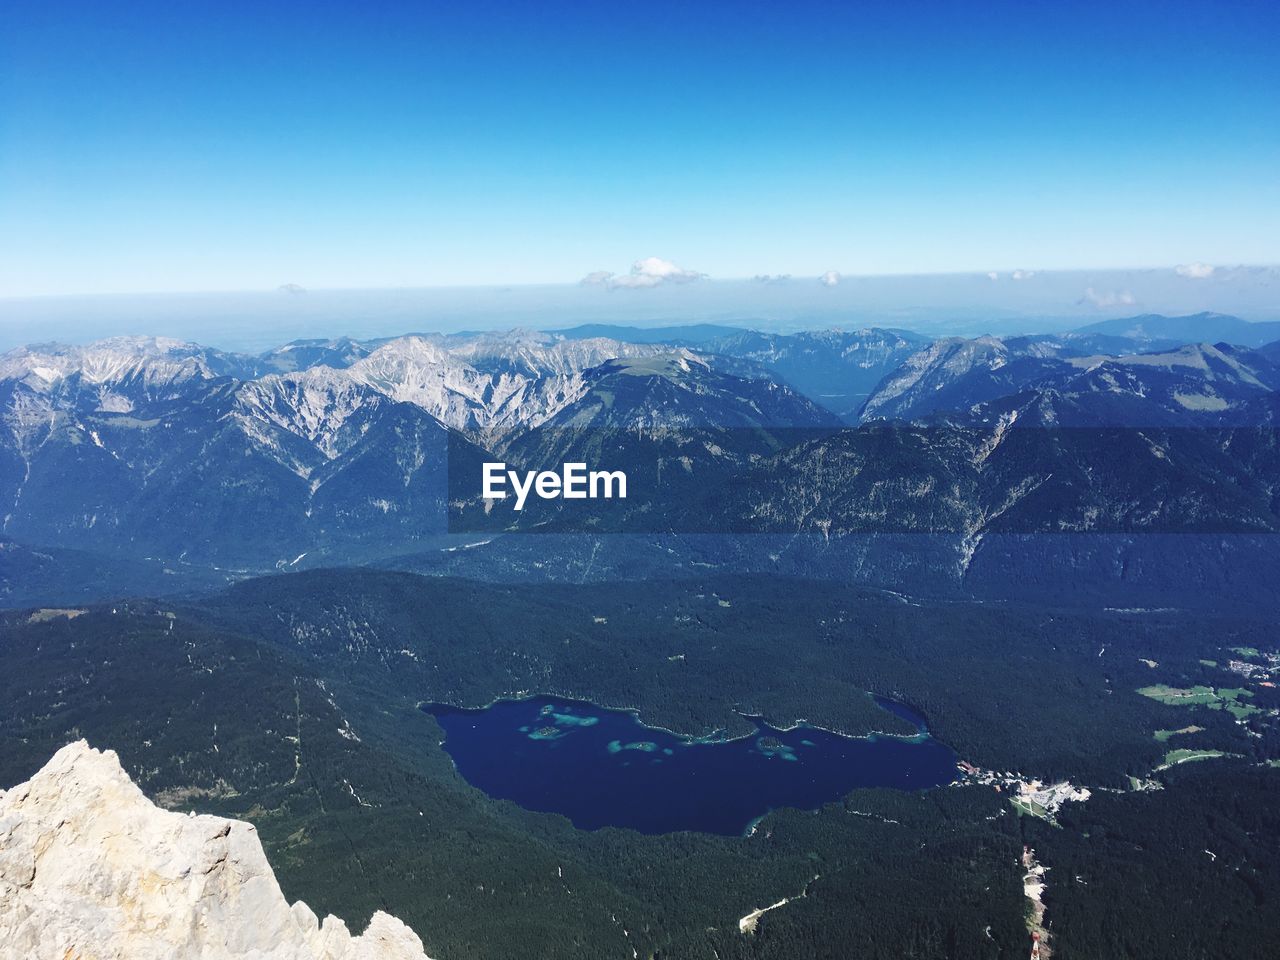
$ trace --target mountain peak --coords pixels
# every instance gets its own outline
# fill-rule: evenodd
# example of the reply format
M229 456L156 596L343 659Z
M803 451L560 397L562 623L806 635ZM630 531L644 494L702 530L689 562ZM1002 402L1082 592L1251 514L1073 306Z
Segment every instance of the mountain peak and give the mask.
M95 750L82 740L65 746L29 781L0 794L0 937L11 957L126 956L134 960L159 960L179 956L193 960L228 960L253 956L266 960L426 960L421 941L406 925L384 913L375 913L364 935L352 936L342 921L330 916L321 923L304 903L288 904L265 857L255 826L241 821L165 811L153 805L125 773L115 752Z
M208 379L228 375L240 377L254 375L258 370L251 359L201 346L195 343L157 336L133 336L102 339L86 345L45 343L16 348L0 355L0 379L21 379L36 389L46 389L76 375L89 384L114 384L129 380L139 380L153 384L169 384L195 379Z

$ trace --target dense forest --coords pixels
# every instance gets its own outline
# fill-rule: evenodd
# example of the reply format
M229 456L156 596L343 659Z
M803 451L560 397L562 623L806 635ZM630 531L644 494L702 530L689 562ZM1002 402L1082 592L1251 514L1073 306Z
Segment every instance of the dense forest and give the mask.
M77 736L116 750L147 793L163 805L247 818L257 825L287 895L360 925L375 908L387 909L419 930L431 955L445 958L703 956L729 958L840 957L1025 957L1027 938L1019 856L1031 842L1050 869L1049 914L1059 957L1108 956L1126 922L1145 926L1188 896L1184 875L1163 865L1206 848L1222 856L1209 902L1170 925L1183 944L1200 917L1225 917L1235 956L1254 957L1252 911L1274 910L1276 825L1262 807L1280 772L1256 764L1276 754L1274 690L1257 686L1241 716L1207 705L1171 705L1137 691L1149 685L1224 687L1230 648L1268 648L1271 624L1243 613L1213 617L1181 612L1090 611L922 601L826 583L728 577L681 583L508 587L347 569L248 581L226 592L183 602L123 601L78 614L10 612L0 622L0 784L25 780L59 745ZM643 719L684 733L737 732L750 712L781 724L803 718L853 734L911 727L875 705L870 693L894 696L925 714L932 733L977 765L1047 778L1067 777L1096 789L1088 803L1063 807L1057 827L1016 815L1004 792L971 781L920 792L860 790L816 812L776 810L748 837L576 830L566 820L490 799L461 779L441 746L442 730L417 704L426 699L468 705L536 691L637 708ZM1242 756L1156 771L1171 745L1155 736L1195 721L1188 743ZM788 897L745 934L740 919ZM1167 786L1132 793L1129 775ZM1142 897L1119 895L1139 883Z
M5 624L3 649L0 783L24 780L62 743L78 736L115 750L149 795L164 805L246 818L256 823L287 895L361 925L375 908L388 909L420 931L432 955L456 958L631 956L632 945L644 955L685 956L712 945L724 956L771 956L785 943L822 944L836 956L844 929L873 909L886 913L864 936L870 955L896 957L907 942L933 957L946 944L963 944L953 956L1017 956L1022 950L1021 897L1013 864L1019 844L1016 822L990 790L971 788L926 792L862 791L815 814L779 810L749 839L683 833L652 837L622 830L578 831L562 819L490 800L456 776L431 716L382 702L393 736L379 735L298 661L251 639L204 626L141 603L41 622ZM781 929L762 923L759 937L743 938L737 920L751 911L811 885L800 914ZM923 897L933 903L927 919L910 905Z
M1040 855L1049 870L1048 910L1054 932L1055 956L1065 960L1091 960L1098 957L1149 956L1179 960L1273 955L1280 914L1280 769L1244 765L1240 761L1221 760L1173 768L1165 777L1166 789L1123 795L1100 794L1085 804L1067 806L1059 829L1036 827L1032 832Z
M1223 673L1200 660L1226 661L1228 646L1269 646L1271 622L1244 614L1202 615L1179 611L1090 611L972 602L927 602L845 585L764 577L711 577L696 581L572 586L505 586L344 569L248 581L191 609L191 615L257 636L305 660L332 685L351 687L355 698L399 696L406 705L427 700L477 707L499 697L541 692L639 710L644 721L692 735L751 732L743 712L783 726L802 719L855 736L874 731L911 733L910 725L879 710L868 693L899 699L928 717L932 732L978 766L1118 786L1156 766L1166 751L1153 732L1185 723L1186 712L1135 693L1148 684L1222 683ZM1228 717L1205 716L1232 751L1261 755L1265 745ZM1256 690L1257 706L1280 706L1275 690Z

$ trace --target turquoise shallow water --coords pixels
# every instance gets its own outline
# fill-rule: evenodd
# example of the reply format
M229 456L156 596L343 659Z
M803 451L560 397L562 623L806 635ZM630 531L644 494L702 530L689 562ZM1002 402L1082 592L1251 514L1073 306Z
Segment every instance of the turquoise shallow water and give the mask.
M954 752L928 735L922 719L900 704L879 700L882 706L918 725L919 735L911 739L891 737L849 738L805 725L784 732L753 718L758 728L754 736L726 741L695 741L643 725L633 713L557 698L540 697L497 703L476 711L435 704L424 705L445 730L445 747L463 778L490 796L510 800L527 809L562 814L580 828L625 827L651 834L687 830L730 835L742 835L759 816L779 806L814 809L859 787L925 788L951 782L956 776Z

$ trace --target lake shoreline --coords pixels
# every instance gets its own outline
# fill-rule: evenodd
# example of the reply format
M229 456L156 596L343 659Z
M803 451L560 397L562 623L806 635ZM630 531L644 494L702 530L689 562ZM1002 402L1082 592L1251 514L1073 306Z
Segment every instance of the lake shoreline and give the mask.
M895 699L864 691L880 708L908 722L912 721L883 704L891 703L920 718L916 733L908 734L877 730L854 734L836 727L817 724L805 718L799 718L785 725L772 724L764 715L734 709L735 715L756 725L756 730L734 736L722 736L724 728L719 727L706 734L692 734L644 720L641 706L617 706L598 702L577 694L565 695L555 693L522 691L518 693L499 695L480 706L466 706L446 701L420 700L415 703L415 708L430 715L429 707L435 706L467 713L481 713L503 703L519 703L543 698L560 700L605 711L630 714L646 729L657 730L686 741L691 745L733 743L759 735L762 728L783 733L790 733L802 728L825 732L849 740L874 741L880 738L910 742L937 741L930 732L925 717L914 708Z
M426 701L418 708L436 719L444 734L441 744L460 777L492 798L510 801L528 810L560 814L582 829L627 828L648 834L693 831L743 838L752 835L762 818L781 808L815 811L859 788L930 789L956 782L958 758L950 747L930 737L921 716L914 736L879 734L851 736L802 721L777 728L758 715L739 714L756 728L746 735L692 737L645 723L638 708L613 708L577 698L526 694L496 698L485 708ZM900 718L911 709L897 704Z

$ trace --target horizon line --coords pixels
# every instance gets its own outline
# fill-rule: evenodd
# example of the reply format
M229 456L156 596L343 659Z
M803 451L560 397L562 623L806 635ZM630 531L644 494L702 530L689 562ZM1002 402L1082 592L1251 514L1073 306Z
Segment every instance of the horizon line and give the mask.
M1 293L0 302L72 299L229 296L264 295L305 296L312 293L371 293L449 291L475 291L502 292L516 289L573 288L602 290L610 294L643 295L647 291L725 283L809 283L820 285L827 273L838 274L839 282L829 285L830 290L847 281L929 278L982 278L992 282L1008 281L1023 283L1042 275L1062 276L1075 274L1124 273L1176 273L1179 267L1191 265L1211 266L1214 273L1241 270L1280 269L1280 261L1230 264L1208 264L1195 260L1182 264L1106 267L1020 267L941 271L912 271L869 273L856 273L834 270L816 274L757 274L746 276L721 277L705 275L686 281L661 283L646 287L613 287L576 281L504 282L446 284L310 286L284 281L273 287L190 288L117 291ZM1203 280L1211 277L1186 277L1187 280Z

